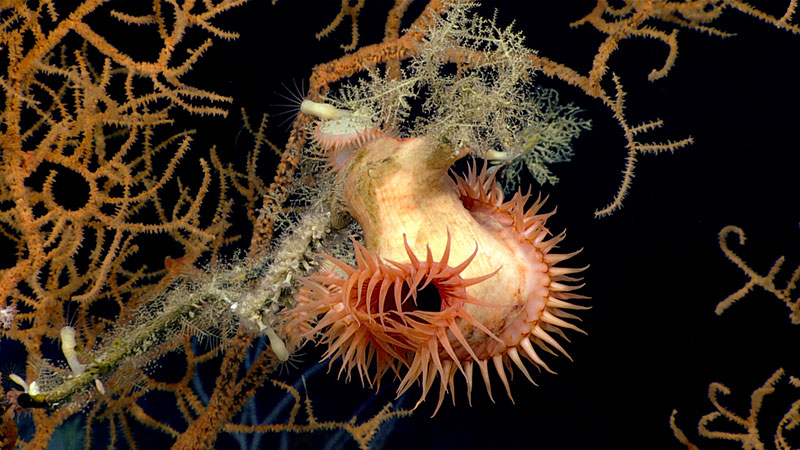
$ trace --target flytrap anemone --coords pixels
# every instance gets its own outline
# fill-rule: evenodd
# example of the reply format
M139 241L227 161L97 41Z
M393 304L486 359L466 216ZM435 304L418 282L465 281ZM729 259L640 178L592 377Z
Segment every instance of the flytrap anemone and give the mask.
M571 322L579 319L569 311L587 309L572 302L586 297L572 292L578 288L572 275L584 269L556 266L576 253L561 254L553 251L566 233L552 235L545 223L554 212L541 213L543 201L519 192L506 201L489 170L474 163L466 176L449 175L451 165L470 151L433 143L425 137L401 138L369 129L370 123L357 121L348 112L306 101L303 112L323 118L312 135L320 146L328 151L349 213L356 219L363 232L363 245L353 240L355 261L353 265L328 257L332 264L304 279L290 320L299 332L327 346L326 358L343 360L339 373L351 377L354 368L362 381L376 386L389 370L399 379L398 396L420 381L423 400L436 382L440 387L435 414L449 390L455 402L454 381L457 373L464 375L470 402L475 368L479 370L491 398L490 365L511 397L508 375L514 365L533 383L524 358L537 368L552 372L540 355L542 351L569 356L557 339L566 339L564 329L581 330ZM340 128L334 122L344 119Z

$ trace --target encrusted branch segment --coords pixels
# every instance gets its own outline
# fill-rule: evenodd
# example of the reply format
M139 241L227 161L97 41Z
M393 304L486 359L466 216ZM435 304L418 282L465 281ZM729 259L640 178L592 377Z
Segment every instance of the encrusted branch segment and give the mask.
M283 238L280 245L263 257L240 260L209 267L205 270L187 270L162 294L152 299L136 313L130 321L119 323L97 348L80 349L74 328L66 327L61 330L62 349L72 373L67 376L47 371L40 373L38 379L25 383L27 400L37 405L53 406L65 403L74 395L95 386L102 390L102 381L111 377L113 372L145 364L158 352L158 347L173 340L185 330L199 337L219 339L221 345L227 345L240 324L269 338L272 352L279 361L286 361L300 343L301 336L289 333L276 314L290 304L298 278L317 268L317 253L325 249L330 232L330 213L322 208L310 210L300 218L295 228Z

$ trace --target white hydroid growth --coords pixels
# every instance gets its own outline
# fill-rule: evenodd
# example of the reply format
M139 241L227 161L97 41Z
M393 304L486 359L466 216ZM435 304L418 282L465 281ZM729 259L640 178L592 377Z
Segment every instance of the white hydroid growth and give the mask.
M509 174L503 177L508 185L517 175L523 164L541 184L558 181L549 167L554 163L568 160L572 156L571 143L583 130L589 129L589 122L577 116L579 111L575 106L559 104L555 91L535 86L534 79L536 69L532 61L535 52L525 47L523 35L510 27L499 27L496 18L484 19L473 12L474 4L454 3L449 11L422 32L425 36L399 78L390 78L374 70L368 72L366 77L344 85L327 99L329 111L348 111L360 117L369 117L376 128L404 137L425 137L430 142L438 142L453 148L469 148L473 155L488 159L501 166L509 166ZM313 114L326 122L325 111L320 110L320 114Z

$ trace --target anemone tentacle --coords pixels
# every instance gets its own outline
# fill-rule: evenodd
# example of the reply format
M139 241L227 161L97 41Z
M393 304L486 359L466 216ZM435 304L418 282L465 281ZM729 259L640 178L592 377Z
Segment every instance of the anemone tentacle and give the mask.
M328 347L325 358L343 360L339 373L349 379L355 368L363 384L376 385L389 370L399 379L398 397L419 381L423 400L438 378L439 392L435 414L449 390L455 402L454 377L458 371L465 377L470 404L475 364L478 368L491 399L490 366L494 368L509 397L513 400L507 374L516 366L528 380L535 384L523 360L527 359L535 367L553 372L537 352L536 348L572 359L558 339L568 341L563 329L583 332L573 321L581 320L571 312L588 308L571 303L588 297L571 292L581 287L573 276L585 269L555 266L579 252L563 254L552 252L565 237L565 232L553 236L545 222L554 212L539 212L545 201L539 197L529 206L531 194L518 192L507 201L485 165L480 171L474 163L465 176L448 176L449 161L432 163L425 139L380 138L355 151L362 153L344 168L345 194L349 208L364 231L366 245L353 241L355 266L330 258L337 270L320 271L306 279L296 298L294 324L308 337L317 336L318 341ZM449 153L456 160L463 152Z

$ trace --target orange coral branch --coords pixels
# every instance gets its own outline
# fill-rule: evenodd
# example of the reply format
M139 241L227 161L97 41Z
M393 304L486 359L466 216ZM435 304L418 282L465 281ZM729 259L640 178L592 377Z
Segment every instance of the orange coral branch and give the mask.
M741 257L730 249L727 242L728 236L732 233L738 235L740 245L744 245L745 241L744 231L738 227L730 225L723 228L719 233L719 245L726 257L744 272L749 280L744 286L720 302L715 309L716 314L720 315L737 301L741 299L756 286L760 286L783 301L790 310L790 319L793 324L800 324L800 298L793 300L790 296L800 280L800 266L797 267L783 289L775 287L775 280L785 260L784 255L778 258L766 275L759 275L743 261Z

